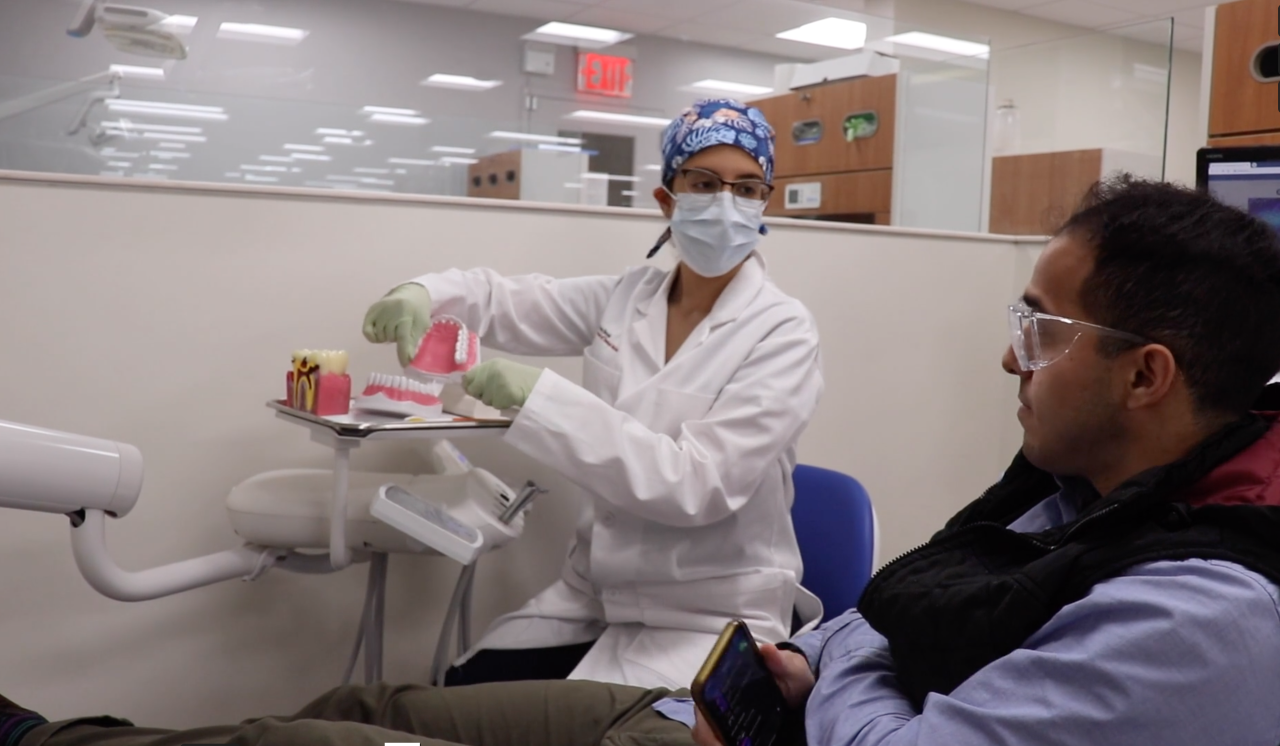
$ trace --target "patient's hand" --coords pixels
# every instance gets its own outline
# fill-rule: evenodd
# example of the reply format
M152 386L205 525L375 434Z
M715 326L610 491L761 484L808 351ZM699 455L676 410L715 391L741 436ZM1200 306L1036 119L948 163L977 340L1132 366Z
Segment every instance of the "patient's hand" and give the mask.
M815 685L816 681L808 662L803 655L790 651L778 650L773 644L763 644L760 648L764 660L779 686L788 704L794 709L802 709ZM691 735L697 746L726 746L719 739L704 718L700 708L695 708L696 721Z
M792 651L784 651L771 644L760 645L761 652L767 666L774 676L788 704L795 709L803 708L816 683L815 678L807 660L803 655Z

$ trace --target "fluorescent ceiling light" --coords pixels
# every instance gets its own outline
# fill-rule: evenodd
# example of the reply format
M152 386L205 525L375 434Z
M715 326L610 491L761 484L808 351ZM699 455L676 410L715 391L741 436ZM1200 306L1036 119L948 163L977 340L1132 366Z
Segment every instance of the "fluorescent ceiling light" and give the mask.
M105 102L108 109L112 114L127 113L167 117L219 121L226 121L229 117L223 111L222 107L217 107L177 104L170 104L161 102L137 101L118 99L112 99Z
M375 106L363 106L360 113L365 114L387 114L411 116L415 116L421 113L416 110Z
M598 179L614 181L629 182L634 183L640 181L639 177L595 172L581 173L581 178L586 179Z
M106 147L101 150L101 154L104 156L116 158L135 158L140 157L143 153L119 151L113 147Z
M144 132L164 132L198 134L202 133L203 129L199 127L194 127L137 123L124 119L117 121L105 121L101 123L103 127L125 130L136 130ZM182 138L171 138L177 140Z
M293 158L290 156L260 155L258 160L270 162L283 162L285 163L292 162Z
M178 166L174 165L156 164L149 164L148 167L149 169L158 170L177 170Z
M365 134L363 131L355 130L350 130L331 128L319 128L315 130L315 134L320 135L331 135L342 136L359 137Z
M334 144L353 144L353 139L349 137L327 136L323 138L323 142Z
M283 145L283 149L287 150L296 151L322 152L326 149L322 146L302 144L294 144L290 143Z
M572 145L582 145L583 141L577 138L573 138L504 131L492 131L487 136L491 138L521 141L549 143Z
M132 166L131 162L125 161L109 161L106 165L117 168L128 168Z
M849 50L861 48L866 42L867 25L861 22L832 17L810 23L776 34L777 38Z
M184 149L187 147L184 143L168 142L162 142L157 144L157 147L175 149Z
M150 155L154 157L166 160L179 159L188 159L192 156L190 153L159 150L157 151L150 151Z
M368 121L373 122L392 124L417 125L423 125L427 124L431 121L425 117L394 114L378 113L370 116Z
M904 45L930 49L959 56L987 58L990 51L989 45L916 31L886 37L885 41Z
M446 146L434 146L430 149L434 152L461 154L467 155L474 154L477 150L473 148Z
M770 87L713 79L706 79L690 84L689 88L704 91L740 93L751 95L761 95L770 93L774 90Z
M386 160L390 164L413 165L419 165L423 166L436 165L436 161L434 160L416 159L393 157Z
M351 170L355 173L376 174L389 174L391 169L383 168L356 167Z
M488 90L503 85L501 80L482 80L470 76L436 73L421 81L419 85L459 90L479 91Z
M178 140L188 142L195 142L202 143L207 142L207 137L200 135L172 134L168 133L148 132L144 132L140 136L147 139L168 140ZM121 132L126 135L129 133Z
M162 68L117 64L113 64L109 66L109 71L118 73L126 78L161 80L165 80L165 70Z
M370 177L357 177L341 175L329 175L325 178L332 181L338 181L365 184L394 185L395 181L374 178Z
M665 128L671 120L664 118L653 117L589 110L579 110L565 116L571 119L634 125L650 127L660 127Z
M230 39L281 44L296 45L306 38L309 34L308 30L296 28L246 23L223 22L217 34L218 38Z
M279 177L257 176L253 174L244 174L245 181L274 183L279 181Z
M303 169L299 167L293 167L289 169L291 173L300 173L304 170Z
M583 151L581 146L564 145L548 143L538 143L538 150L578 153L582 153Z
M439 163L452 164L466 164L468 165L478 163L478 159L452 156L447 156L439 159Z
M633 38L634 34L611 29L559 22L550 22L523 36L524 40L542 41L559 44L568 44L585 47L595 48L606 47Z
M327 155L321 155L306 153L294 153L289 157L294 160L330 161L331 157Z
M289 168L282 166L266 166L250 164L241 164L240 169L247 171L272 172L287 172Z
M198 21L198 17L185 15L170 15L158 24L168 30L181 35L188 35L191 33Z

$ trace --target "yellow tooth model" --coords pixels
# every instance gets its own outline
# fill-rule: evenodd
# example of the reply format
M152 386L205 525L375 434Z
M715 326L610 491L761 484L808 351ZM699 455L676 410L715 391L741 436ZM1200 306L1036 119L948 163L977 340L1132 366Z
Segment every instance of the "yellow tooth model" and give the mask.
M320 350L295 350L292 356L292 368L287 375L286 404L291 407L321 416L330 416L348 413L351 399L351 379L347 373L348 353L344 351Z

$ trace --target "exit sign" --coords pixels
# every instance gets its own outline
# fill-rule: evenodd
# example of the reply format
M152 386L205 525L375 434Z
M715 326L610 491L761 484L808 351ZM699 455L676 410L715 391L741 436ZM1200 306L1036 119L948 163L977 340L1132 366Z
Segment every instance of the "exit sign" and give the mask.
M632 93L632 81L633 61L628 58L581 51L578 58L577 91L630 99Z

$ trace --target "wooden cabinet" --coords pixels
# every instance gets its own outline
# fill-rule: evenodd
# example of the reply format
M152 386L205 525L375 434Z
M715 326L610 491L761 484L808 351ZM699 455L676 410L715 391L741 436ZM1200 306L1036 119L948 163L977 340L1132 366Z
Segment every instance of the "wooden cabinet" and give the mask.
M837 81L794 91L754 102L777 131L776 176L780 178L891 168L893 159L897 75L863 77ZM879 117L878 131L870 137L846 141L844 134L844 121L851 114L873 110ZM792 136L796 124L813 121L821 123L822 135L816 142L798 144Z
M522 167L522 150L512 150L479 158L477 163L469 165L468 172L467 196L482 198L518 200L522 197L520 187Z
M1264 44L1280 42L1277 32L1277 9L1280 4L1272 0L1243 0L1218 6L1216 12L1211 88L1209 127L1209 138L1265 132L1280 131L1280 86L1277 82L1261 83L1253 75L1253 59Z
M1012 235L1050 235L1074 212L1089 189L1104 174L1103 153L1101 149L1084 150L995 157L992 163L989 233Z
M1280 132L1260 134L1210 138L1208 142L1209 147L1219 148L1228 147L1246 147L1272 145L1280 145Z
M892 183L892 172L889 168L880 170L775 179L776 193L766 210L766 216L787 217L821 217L831 220L883 224L888 224L891 207ZM798 184L818 184L821 196L819 208L786 209L787 186Z

